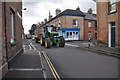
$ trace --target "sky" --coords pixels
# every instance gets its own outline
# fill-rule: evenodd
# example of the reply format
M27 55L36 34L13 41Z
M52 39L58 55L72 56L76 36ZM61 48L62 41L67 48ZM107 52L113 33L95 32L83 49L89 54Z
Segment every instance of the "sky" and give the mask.
M32 25L33 24L37 24L39 22L44 21L45 17L46 18L48 19L49 13L49 10L51 14L54 18L55 16L55 11L57 8L61 10L62 11L66 10L67 9L71 9L75 10L79 5L81 11L83 12L87 12L88 9L91 8L93 9L93 13L96 13L96 3L92 0L23 0L23 9L26 8L26 10L22 10L23 14L23 26L26 34L30 33L28 32L30 29Z

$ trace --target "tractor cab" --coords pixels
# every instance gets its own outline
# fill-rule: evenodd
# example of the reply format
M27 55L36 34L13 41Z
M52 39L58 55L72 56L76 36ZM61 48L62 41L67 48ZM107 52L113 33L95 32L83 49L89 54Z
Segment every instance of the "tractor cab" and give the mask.
M58 30L61 28L56 26L50 25L49 25L45 27L44 32L47 36L45 37L50 37L51 35L51 38L59 36Z
M57 44L61 47L64 47L65 43L65 41L63 37L64 36L59 36L59 32L58 32L60 28L60 27L55 26L51 25L47 25L49 26L45 26L43 31L42 34L42 35L40 39L40 43L41 45L45 45L47 47L45 48L50 48L50 46L54 45L58 45Z
M45 27L47 29L43 29L47 32L51 32L49 33L54 32L59 32L57 31L61 28L60 27L51 25L49 25Z

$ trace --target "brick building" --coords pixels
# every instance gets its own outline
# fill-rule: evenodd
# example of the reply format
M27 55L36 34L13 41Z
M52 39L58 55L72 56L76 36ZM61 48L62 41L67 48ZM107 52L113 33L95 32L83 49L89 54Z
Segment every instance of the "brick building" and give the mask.
M115 1L117 0L109 0L109 3L108 1L104 2L96 2L97 4L97 28L98 26L97 31L98 41L104 43L108 45L108 47L118 47L116 46L120 45L120 1L118 2Z
M1 25L0 26L0 52L3 52L1 53L0 54L0 58L1 56L0 60L1 64L0 67L1 71L0 69L1 73L0 76L4 76L4 75L8 70L8 69L10 66L15 60L19 54L23 52L22 43L22 30L23 32L22 28L23 30L22 23L22 2L1 2L0 0L0 24L3 24Z
M92 9L90 8L87 13L83 13L87 16L84 17L84 40L89 40L89 38L92 40L97 40L97 23L96 14L94 14L92 13Z
M49 15L50 18L48 19L51 19L42 25L41 26L42 28L46 26L47 25L52 25L61 27L62 33L63 37L64 35L65 40L83 40L84 38L83 31L84 31L83 27L84 29L84 23L83 25L84 21L84 18L85 14L81 11L80 10L79 6L78 8L75 9L77 10L74 10L68 9L62 12L58 9L57 11L56 9L56 13L57 15L53 18L52 19ZM74 36L76 33L76 37Z

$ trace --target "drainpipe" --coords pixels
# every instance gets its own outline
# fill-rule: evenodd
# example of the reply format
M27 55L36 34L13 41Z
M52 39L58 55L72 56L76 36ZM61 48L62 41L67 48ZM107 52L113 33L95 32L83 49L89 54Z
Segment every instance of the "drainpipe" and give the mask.
M4 0L4 20L5 32L5 40L6 52L6 57L8 64L8 70L10 67L9 68L9 63L8 58L9 60L7 53L8 53L7 48L8 47L7 44L7 32L6 19L6 2Z

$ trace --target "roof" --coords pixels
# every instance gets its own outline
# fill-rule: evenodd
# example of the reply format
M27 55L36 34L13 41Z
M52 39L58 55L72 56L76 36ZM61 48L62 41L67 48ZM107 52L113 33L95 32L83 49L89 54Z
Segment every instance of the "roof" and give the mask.
M66 9L66 10L62 12L50 20L50 21L59 17L64 16L79 16L84 17L86 15L84 13L79 10Z
M86 16L85 15L84 19L91 20L97 20L96 15L97 14L95 14L84 13Z
M80 28L60 28L60 30L80 30Z

